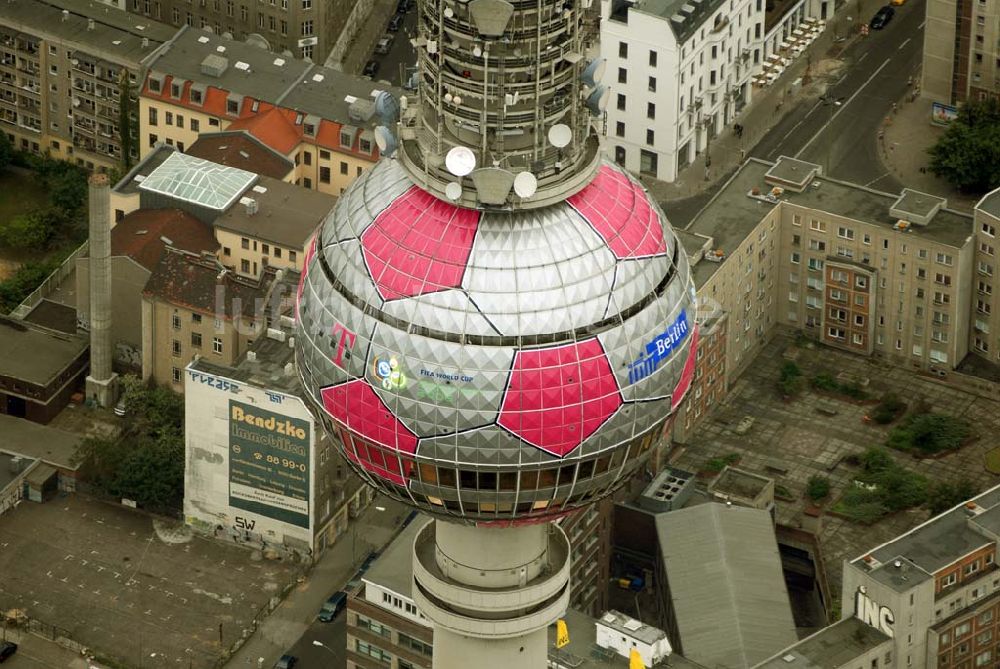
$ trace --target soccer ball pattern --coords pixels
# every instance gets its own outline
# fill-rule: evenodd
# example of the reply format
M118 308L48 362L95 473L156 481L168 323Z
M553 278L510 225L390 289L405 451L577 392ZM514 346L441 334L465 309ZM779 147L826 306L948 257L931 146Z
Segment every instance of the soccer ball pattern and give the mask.
M321 227L306 258L298 302L297 360L306 393L332 438L362 477L382 491L428 512L483 524L537 522L570 511L611 492L640 466L691 383L697 342L693 291L687 259L666 219L637 183L617 167L605 163L592 183L560 204L526 211L464 210L419 189L393 160L383 160L354 183Z

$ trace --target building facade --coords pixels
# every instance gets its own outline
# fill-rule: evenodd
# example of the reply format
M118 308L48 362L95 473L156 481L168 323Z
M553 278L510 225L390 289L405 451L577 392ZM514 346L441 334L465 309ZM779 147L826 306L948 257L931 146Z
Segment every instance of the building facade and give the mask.
M735 120L752 95L751 75L762 59L764 13L763 0L711 0L700 3L670 2L662 3L601 0L601 55L608 61L605 83L612 91L607 109L606 132L615 161L633 172L671 182L678 172L704 152L712 139Z
M995 356L998 344L989 338L1000 324L993 322L992 287L994 240L1000 207L992 196L983 199L973 217L948 209L946 200L907 189L897 196L822 177L820 167L782 157L776 164L749 160L687 227L686 245L695 255L692 268L703 318L717 314L725 351L722 362L712 362L710 344L703 347L709 357L702 372L696 375L690 395L694 401L675 426L674 438L682 442L779 327L795 329L822 343L938 374L947 374L965 359L970 350ZM709 240L700 247L697 239Z
M946 105L957 105L965 101L994 98L1000 95L1000 3L996 0L930 0L926 7L921 91L924 97Z
M133 124L132 158L138 157L137 88L145 73L145 67L158 47L171 38L176 30L159 22L138 19L114 8L96 13L85 0L24 0L0 5L0 127L17 149L67 160L88 169L105 171L118 166L124 161L120 123L124 106Z
M251 45L197 30L183 30L149 62L150 72L141 85L139 150L144 157L163 142L183 152L203 134L227 131L245 131L295 165L288 182L337 196L380 157L372 129L379 122L373 99L383 89L399 97L400 91L308 62L279 56Z
M207 0L196 2L185 0L120 0L129 12L178 27L185 26L207 30L241 41L249 39L276 53L288 53L297 58L308 58L321 62L325 59L341 34L356 3L352 0L277 0L273 2L251 2L247 0Z

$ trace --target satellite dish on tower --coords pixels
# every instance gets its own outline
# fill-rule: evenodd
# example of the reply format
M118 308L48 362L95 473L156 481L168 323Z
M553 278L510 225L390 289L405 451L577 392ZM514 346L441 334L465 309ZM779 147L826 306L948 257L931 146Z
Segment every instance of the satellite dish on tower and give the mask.
M451 7L446 7L443 12L445 17L447 18L451 18L454 16L454 12Z
M476 168L476 157L472 150L464 146L455 146L447 152L445 159L445 163L449 172L458 177L463 177L471 173Z
M568 145L572 140L572 131L569 126L560 123L552 126L548 132L548 138L550 143L557 148L562 148Z
M397 141L390 129L385 126L377 126L374 131L375 142L378 147L381 154L387 157L391 156L395 151L397 147Z
M526 199L531 197L537 192L537 179L533 173L527 171L518 173L515 177L513 187L516 194L522 198Z
M597 116L604 112L609 100L611 92L609 88L603 85L597 85L588 96L586 101L586 105L593 115Z
M598 58L591 61L584 69L580 76L581 82L588 87L592 87L602 80L606 67L606 60L603 58Z
M399 105L395 97L391 94L385 91L380 91L374 100L375 108L383 123L388 124L394 123L398 119L399 109Z
M461 184L457 182L449 182L445 189L445 193L448 198L453 201L457 201L461 198L463 190Z

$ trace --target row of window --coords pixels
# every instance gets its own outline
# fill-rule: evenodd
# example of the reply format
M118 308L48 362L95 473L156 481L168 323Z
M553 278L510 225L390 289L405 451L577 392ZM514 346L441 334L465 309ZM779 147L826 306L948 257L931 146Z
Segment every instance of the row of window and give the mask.
M219 337L213 337L212 342L213 353L218 354L223 354L223 340ZM202 333L191 333L191 346L200 349L202 346ZM182 345L180 341L176 339L172 341L172 356L179 357L182 353Z

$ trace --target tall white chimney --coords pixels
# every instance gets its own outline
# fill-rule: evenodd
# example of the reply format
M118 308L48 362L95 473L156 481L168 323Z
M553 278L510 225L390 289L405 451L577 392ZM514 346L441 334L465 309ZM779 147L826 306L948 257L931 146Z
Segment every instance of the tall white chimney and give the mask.
M86 379L86 394L88 402L104 407L112 406L117 401L118 387L118 377L112 370L112 344L111 340L112 306L111 244L110 189L108 176L104 174L93 174L89 180L89 280L90 302L90 372Z

